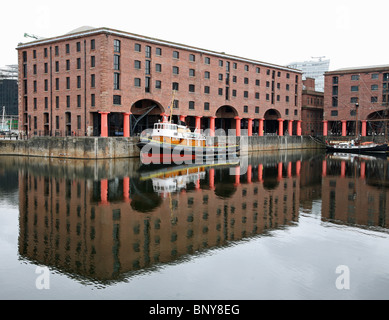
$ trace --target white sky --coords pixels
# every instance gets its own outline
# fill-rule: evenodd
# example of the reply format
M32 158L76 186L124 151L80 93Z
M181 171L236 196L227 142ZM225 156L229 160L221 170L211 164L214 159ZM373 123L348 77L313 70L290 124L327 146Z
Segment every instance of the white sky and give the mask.
M276 64L285 65L291 62L309 60L313 57L324 56L331 60L330 71L339 68L389 64L389 0L266 0L137 0L117 1L87 0L64 0L60 1L48 0L14 0L10 2L5 1L1 7L0 29L1 35L0 66L17 63L16 45L20 42L27 42L33 39L24 38L24 32L44 37L51 37L61 35L82 26L106 27L153 37L160 39Z

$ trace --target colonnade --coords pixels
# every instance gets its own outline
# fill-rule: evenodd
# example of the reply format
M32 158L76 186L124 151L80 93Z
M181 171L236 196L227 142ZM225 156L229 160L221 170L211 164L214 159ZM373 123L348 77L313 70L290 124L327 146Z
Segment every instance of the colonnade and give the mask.
M111 112L98 112L101 116L101 137L108 137L108 115ZM289 136L293 131L293 124L294 120L290 120L278 119L278 136L284 136L284 121L287 121ZM123 113L123 137L130 137L130 118L131 112L126 112L128 113ZM244 119L238 116L233 119L235 120L236 136L241 136L241 121ZM209 117L210 121L210 135L213 136L215 135L215 123L216 117L214 116ZM265 119L261 118L256 120L260 121L259 122L259 129L258 136L264 136L264 123ZM253 124L254 118L248 118L248 136L253 136ZM201 126L202 116L195 116L195 126L196 130L200 130ZM301 125L302 120L297 120L297 136L301 136L302 132ZM169 116L164 112L161 116L163 122L166 122ZM185 122L187 115L180 115L179 117L180 121Z

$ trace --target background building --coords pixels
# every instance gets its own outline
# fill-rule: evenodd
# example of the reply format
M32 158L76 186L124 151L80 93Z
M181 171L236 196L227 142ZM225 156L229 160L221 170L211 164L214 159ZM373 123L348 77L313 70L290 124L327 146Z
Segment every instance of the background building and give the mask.
M300 71L285 67L211 51L106 28L82 28L65 35L48 39L42 39L18 46L19 60L19 75L20 129L31 135L73 135L108 136L138 134L161 119L161 115L173 113L175 121L184 120L191 128L212 129L236 129L238 136L240 129L248 129L248 134L282 134L286 131L301 135L301 103L302 77Z
M315 79L311 78L307 78L306 80L303 80L302 107L302 135L322 135L323 131L323 119L324 97L324 93L315 90Z
M320 92L324 92L324 73L329 70L330 61L329 59L323 60L326 57L318 57L317 60L312 60L300 62L294 62L289 64L288 67L300 70L302 70L303 74L303 79L310 78L315 79L316 85L315 83L316 88L315 90Z
M331 135L352 136L358 134L363 136L372 135L384 135L386 130L385 125L389 117L388 116L389 98L388 100L389 76L389 65L374 66L344 69L328 72L325 75L325 89L324 135Z
M18 128L18 65L10 65L0 69L0 131L17 130Z

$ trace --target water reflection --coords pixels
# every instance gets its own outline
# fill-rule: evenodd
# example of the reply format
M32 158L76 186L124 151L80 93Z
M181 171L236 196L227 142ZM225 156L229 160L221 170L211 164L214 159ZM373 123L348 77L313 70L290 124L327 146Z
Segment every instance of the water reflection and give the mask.
M300 206L308 208L314 199L322 199L322 219L331 222L387 228L388 162L384 159L373 159L358 157L345 158L338 155L326 155L307 153L266 154L249 156L247 173L240 175L240 165L176 167L143 169L136 160L96 161L70 161L17 158L7 158L13 168L18 168L20 221L19 252L21 258L54 268L82 281L91 281L107 285L116 281L122 281L141 271L190 258L194 254L229 245L251 237L267 234L272 230L292 226L298 222ZM230 175L230 168L234 169L237 175Z
M322 219L328 221L345 224L361 226L377 227L388 228L389 198L389 163L386 158L381 158L370 156L346 154L336 154L329 154L323 162L322 171L323 178L322 181Z

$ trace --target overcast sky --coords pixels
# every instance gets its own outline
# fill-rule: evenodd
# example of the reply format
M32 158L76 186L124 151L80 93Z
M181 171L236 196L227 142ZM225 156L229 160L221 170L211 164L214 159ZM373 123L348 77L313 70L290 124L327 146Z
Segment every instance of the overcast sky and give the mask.
M17 63L16 45L20 42L27 42L33 39L24 38L24 32L43 37L51 37L61 35L82 26L106 27L161 39L266 62L283 65L296 61L309 60L313 57L323 56L331 60L330 71L338 68L389 64L389 0L327 0L323 1L311 0L191 0L147 0L143 1L71 0L62 1L30 0L14 0L4 2L0 21L1 35L0 66Z

